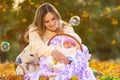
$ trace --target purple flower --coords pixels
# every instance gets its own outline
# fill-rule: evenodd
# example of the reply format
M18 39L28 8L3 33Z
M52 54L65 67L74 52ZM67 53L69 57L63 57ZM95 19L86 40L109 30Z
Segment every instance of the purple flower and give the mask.
M63 71L56 72L55 73L54 68L49 68L46 64L46 59L45 57L41 57L39 62L40 66L40 70L36 72L30 74L26 74L25 76L25 80L28 80L30 78L32 80L34 77L34 80L39 80L39 77L44 75L45 76L47 77L54 76L56 77L51 77L50 80L70 80L73 76L77 76L80 80L96 80L94 75L93 74L91 69L90 69L88 60L90 59L91 55L89 53L88 49L85 45L81 45L83 46L83 52L79 51L78 50L76 58L73 58L71 62L71 64L65 65L65 67L61 70ZM36 76L38 77L35 77Z

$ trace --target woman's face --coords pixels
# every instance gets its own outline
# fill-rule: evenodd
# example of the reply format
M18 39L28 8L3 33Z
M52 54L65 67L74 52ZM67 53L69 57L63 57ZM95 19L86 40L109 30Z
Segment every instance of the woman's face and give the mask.
M53 13L49 12L48 12L45 17L44 22L44 24L47 29L51 31L55 31L57 28L56 23L58 19L56 17Z

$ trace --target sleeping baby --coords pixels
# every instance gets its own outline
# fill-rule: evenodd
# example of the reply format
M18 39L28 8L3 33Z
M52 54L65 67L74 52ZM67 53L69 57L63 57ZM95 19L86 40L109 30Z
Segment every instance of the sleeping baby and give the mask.
M56 46L56 50L57 50L67 57L68 59L68 60L72 61L75 57L76 58L77 51L79 50L79 47L77 42L73 39L69 37L65 38L63 38L62 42L61 40L62 45L60 46ZM46 65L50 68L51 68L56 72L58 72L62 70L63 68L64 70L65 64L63 63L56 62L56 61L52 56L48 56L46 59Z

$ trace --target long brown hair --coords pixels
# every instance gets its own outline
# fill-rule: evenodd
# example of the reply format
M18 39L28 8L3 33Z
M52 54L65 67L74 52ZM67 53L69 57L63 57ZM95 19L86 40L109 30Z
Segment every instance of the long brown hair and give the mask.
M47 13L50 12L54 14L59 21L61 18L60 14L59 13L55 7L49 3L45 3L41 5L40 6L36 11L33 22L32 23L27 29L24 36L26 42L28 42L29 37L28 39L29 31L28 33L29 28L34 26L35 28L36 26L36 30L42 38L43 34L44 35L46 28L44 24L44 18ZM63 30L58 27L59 28L55 31L57 32L60 33L58 32L63 32Z

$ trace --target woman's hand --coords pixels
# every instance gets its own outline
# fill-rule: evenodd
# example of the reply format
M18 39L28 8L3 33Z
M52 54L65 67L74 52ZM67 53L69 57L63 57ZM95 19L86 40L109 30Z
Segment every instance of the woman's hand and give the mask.
M64 63L65 64L69 64L71 62L66 58L68 57L66 57L61 53L56 50L54 50L51 54L57 62Z

